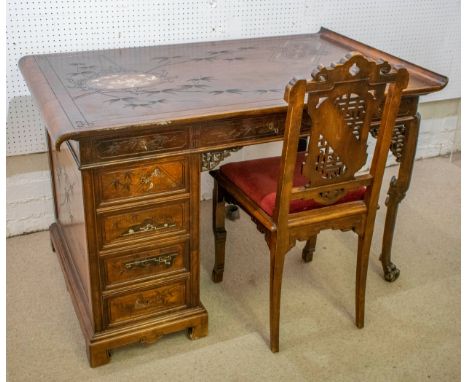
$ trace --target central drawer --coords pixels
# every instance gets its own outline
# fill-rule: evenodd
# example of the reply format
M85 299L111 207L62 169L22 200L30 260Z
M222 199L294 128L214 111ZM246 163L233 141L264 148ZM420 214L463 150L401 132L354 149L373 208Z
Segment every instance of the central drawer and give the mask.
M189 233L189 199L178 201L168 201L157 204L153 203L149 206L116 211L99 213L97 217L99 233L100 249L105 250L115 247L122 248L138 243L152 240L173 235L179 235Z
M215 125L209 128L204 128L199 137L199 146L204 147L226 143L234 141L236 142L251 139L265 137L274 137L283 134L286 113L279 114L238 119L234 118L217 121Z

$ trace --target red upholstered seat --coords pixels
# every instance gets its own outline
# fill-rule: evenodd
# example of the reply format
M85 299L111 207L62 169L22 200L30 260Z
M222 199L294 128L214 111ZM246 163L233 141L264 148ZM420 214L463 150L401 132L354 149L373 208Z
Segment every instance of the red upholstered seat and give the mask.
M277 182L280 167L281 157L272 157L225 164L220 167L220 172L241 190L261 208L272 217L275 206L277 186ZM307 200L292 200L290 206L290 213L298 212L323 207L325 206L312 199ZM304 153L298 153L298 159L296 163L293 186L303 186L307 184L307 179L301 173L301 165L304 159ZM362 199L366 190L365 186L354 190L350 191L335 203L336 204L358 200Z

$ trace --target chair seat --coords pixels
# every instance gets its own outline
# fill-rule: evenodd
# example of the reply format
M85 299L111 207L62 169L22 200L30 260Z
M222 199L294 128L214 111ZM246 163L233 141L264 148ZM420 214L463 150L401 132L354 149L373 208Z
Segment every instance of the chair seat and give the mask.
M280 172L281 156L224 164L220 168L220 173L236 186L269 215L273 216L275 205L277 186L277 180ZM312 199L307 200L293 200L290 204L290 213L294 213L323 207L326 206ZM296 187L305 186L308 182L307 178L301 175L301 166L304 159L304 153L298 153L298 159L296 162L293 185ZM366 191L366 187L362 187L350 191L334 204L338 204L358 200L362 200Z

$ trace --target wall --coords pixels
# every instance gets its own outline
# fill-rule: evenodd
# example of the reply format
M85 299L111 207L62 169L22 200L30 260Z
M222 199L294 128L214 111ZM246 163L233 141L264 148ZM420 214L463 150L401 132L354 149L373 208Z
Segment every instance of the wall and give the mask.
M53 220L53 208L51 182L49 173L47 156L44 152L40 154L32 154L20 156L7 157L6 166L6 198L7 202L6 207L6 237L23 233L47 229Z

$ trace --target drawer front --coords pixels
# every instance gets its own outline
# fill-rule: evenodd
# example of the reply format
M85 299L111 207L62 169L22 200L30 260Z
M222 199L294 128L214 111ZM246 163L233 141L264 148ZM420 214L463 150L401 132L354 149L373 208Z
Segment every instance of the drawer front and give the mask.
M211 126L206 128L200 133L198 145L201 147L205 146L216 145L236 141L240 141L264 137L272 137L282 135L284 131L285 114L267 116L217 121Z
M117 169L109 169L101 170L97 172L99 195L100 202L107 202L149 195L159 195L170 194L178 192L184 192L188 190L188 165L186 157L175 160L170 160L158 161L155 163L149 163L145 165L121 167Z
M107 320L108 325L114 325L128 321L144 318L155 315L164 313L167 311L186 306L186 281L183 280L178 282L143 290L128 293L116 296L104 298L104 308L107 313Z
M116 139L104 139L95 143L95 156L102 160L111 159L115 159L144 154L148 154L159 153L183 149L188 147L189 128L185 128L179 130L167 131L156 134Z
M182 272L188 270L188 251L189 247L188 242L184 242L149 250L144 250L132 254L115 257L108 257L101 259L102 272L104 285L110 287L134 281L142 281L150 278L172 274L178 271Z
M153 205L149 208L143 209L135 209L117 213L103 213L98 215L98 219L100 230L100 248L103 249L115 245L122 247L126 245L130 245L135 241L151 240L158 237L180 234L186 234L189 230L189 200Z

